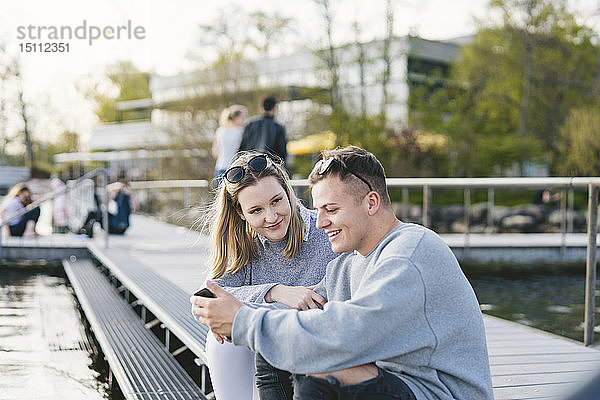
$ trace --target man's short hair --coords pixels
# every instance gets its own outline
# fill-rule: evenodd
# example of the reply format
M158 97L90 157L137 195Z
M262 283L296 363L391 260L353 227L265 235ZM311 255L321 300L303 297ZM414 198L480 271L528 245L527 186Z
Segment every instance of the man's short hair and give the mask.
M331 175L335 175L345 182L352 180L357 183L366 187L366 183L361 181L360 177L369 183L373 190L379 194L384 205L391 205L385 179L385 172L383 166L375 156L366 150L356 146L346 146L348 147L322 151L322 160L316 164L309 176L309 182L311 187L319 181ZM320 171L321 163L333 158L336 162L331 162L325 171ZM355 193L359 197L365 191L359 191Z
M263 109L268 112L273 110L275 107L277 103L276 98L273 96L267 96L263 101Z

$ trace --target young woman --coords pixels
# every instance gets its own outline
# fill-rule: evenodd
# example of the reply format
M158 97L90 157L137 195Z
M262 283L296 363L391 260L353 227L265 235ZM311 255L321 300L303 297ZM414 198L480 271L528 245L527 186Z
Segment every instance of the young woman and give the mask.
M0 220L5 221L9 218L8 223L2 226L2 233L3 237L13 236L32 237L39 236L34 230L40 215L40 208L36 207L30 210L23 215L13 218L10 217L22 210L27 206L32 203L31 192L25 183L17 183L9 191L0 207Z
M235 157L241 142L243 130L247 119L247 111L245 107L240 105L233 105L223 110L219 119L220 126L215 133L212 148L212 152L213 156L216 160L214 176L220 180L220 178L229 166Z
M225 173L211 211L211 245L212 255L209 277L244 302L259 303L275 303L300 310L322 307L325 301L321 296L313 292L311 286L320 282L325 273L327 263L337 256L331 250L327 235L316 227L316 211L310 211L299 204L283 167L264 154L250 152L239 155ZM254 381L255 355L247 348L234 346L221 336L208 334L206 350L214 390L218 400L249 400L257 397ZM284 391L287 398L291 399L292 391L288 373L271 367L256 355L262 370L257 371L256 385L262 396L270 391Z

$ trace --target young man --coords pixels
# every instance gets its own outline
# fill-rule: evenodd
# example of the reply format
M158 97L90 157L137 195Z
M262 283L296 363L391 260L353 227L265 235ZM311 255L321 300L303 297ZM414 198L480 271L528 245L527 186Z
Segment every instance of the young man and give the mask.
M252 119L245 127L242 136L239 151L248 151L252 150L278 156L285 164L287 156L287 141L285 127L281 124L274 120L277 109L277 105L275 97L269 96L262 101L263 114L261 117Z
M246 346L262 355L266 361L279 368L293 373L295 399L326 399L330 398L443 400L458 399L493 400L483 320L476 297L450 249L435 233L423 227L398 221L392 209L386 187L383 167L371 153L352 146L326 152L310 174L313 202L318 212L317 226L328 234L333 251L342 255L328 264L325 278L314 290L327 299L325 308L303 311L256 308L244 305L215 284L208 282L208 288L216 294L216 299L192 297L193 313L214 332L224 336L232 336L233 344Z

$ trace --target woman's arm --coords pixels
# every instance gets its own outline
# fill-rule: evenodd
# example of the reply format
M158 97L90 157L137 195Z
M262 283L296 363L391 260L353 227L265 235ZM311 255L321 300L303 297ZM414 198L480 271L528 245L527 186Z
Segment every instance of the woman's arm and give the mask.
M306 310L310 309L323 308L326 302L326 299L317 293L316 293L310 288L302 286L288 286L280 284L277 284L270 289L264 296L265 301L268 303L278 302L292 308L299 310Z
M218 278L211 280L235 296L239 301L250 303L265 303L265 295L273 286L277 285L277 282L254 285L250 285L251 281L249 277L251 274L251 265L247 265L235 274L227 273Z

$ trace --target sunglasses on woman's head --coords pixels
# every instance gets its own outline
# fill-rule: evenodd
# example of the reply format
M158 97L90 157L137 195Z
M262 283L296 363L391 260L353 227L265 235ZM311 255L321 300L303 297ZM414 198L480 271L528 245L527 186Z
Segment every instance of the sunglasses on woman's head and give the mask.
M369 187L370 191L374 191L371 185L365 178L354 172L349 168L341 161L331 157L331 158L319 160L316 166L318 166L318 174L321 175L325 174L333 162L335 162L339 165L344 169L362 181Z
M252 172L258 172L262 171L266 168L268 163L266 154L262 154L253 157L248 160L245 164L238 166L234 166L228 169L225 173L225 178L228 182L232 183L236 183L240 182L245 175L245 167L249 168Z

